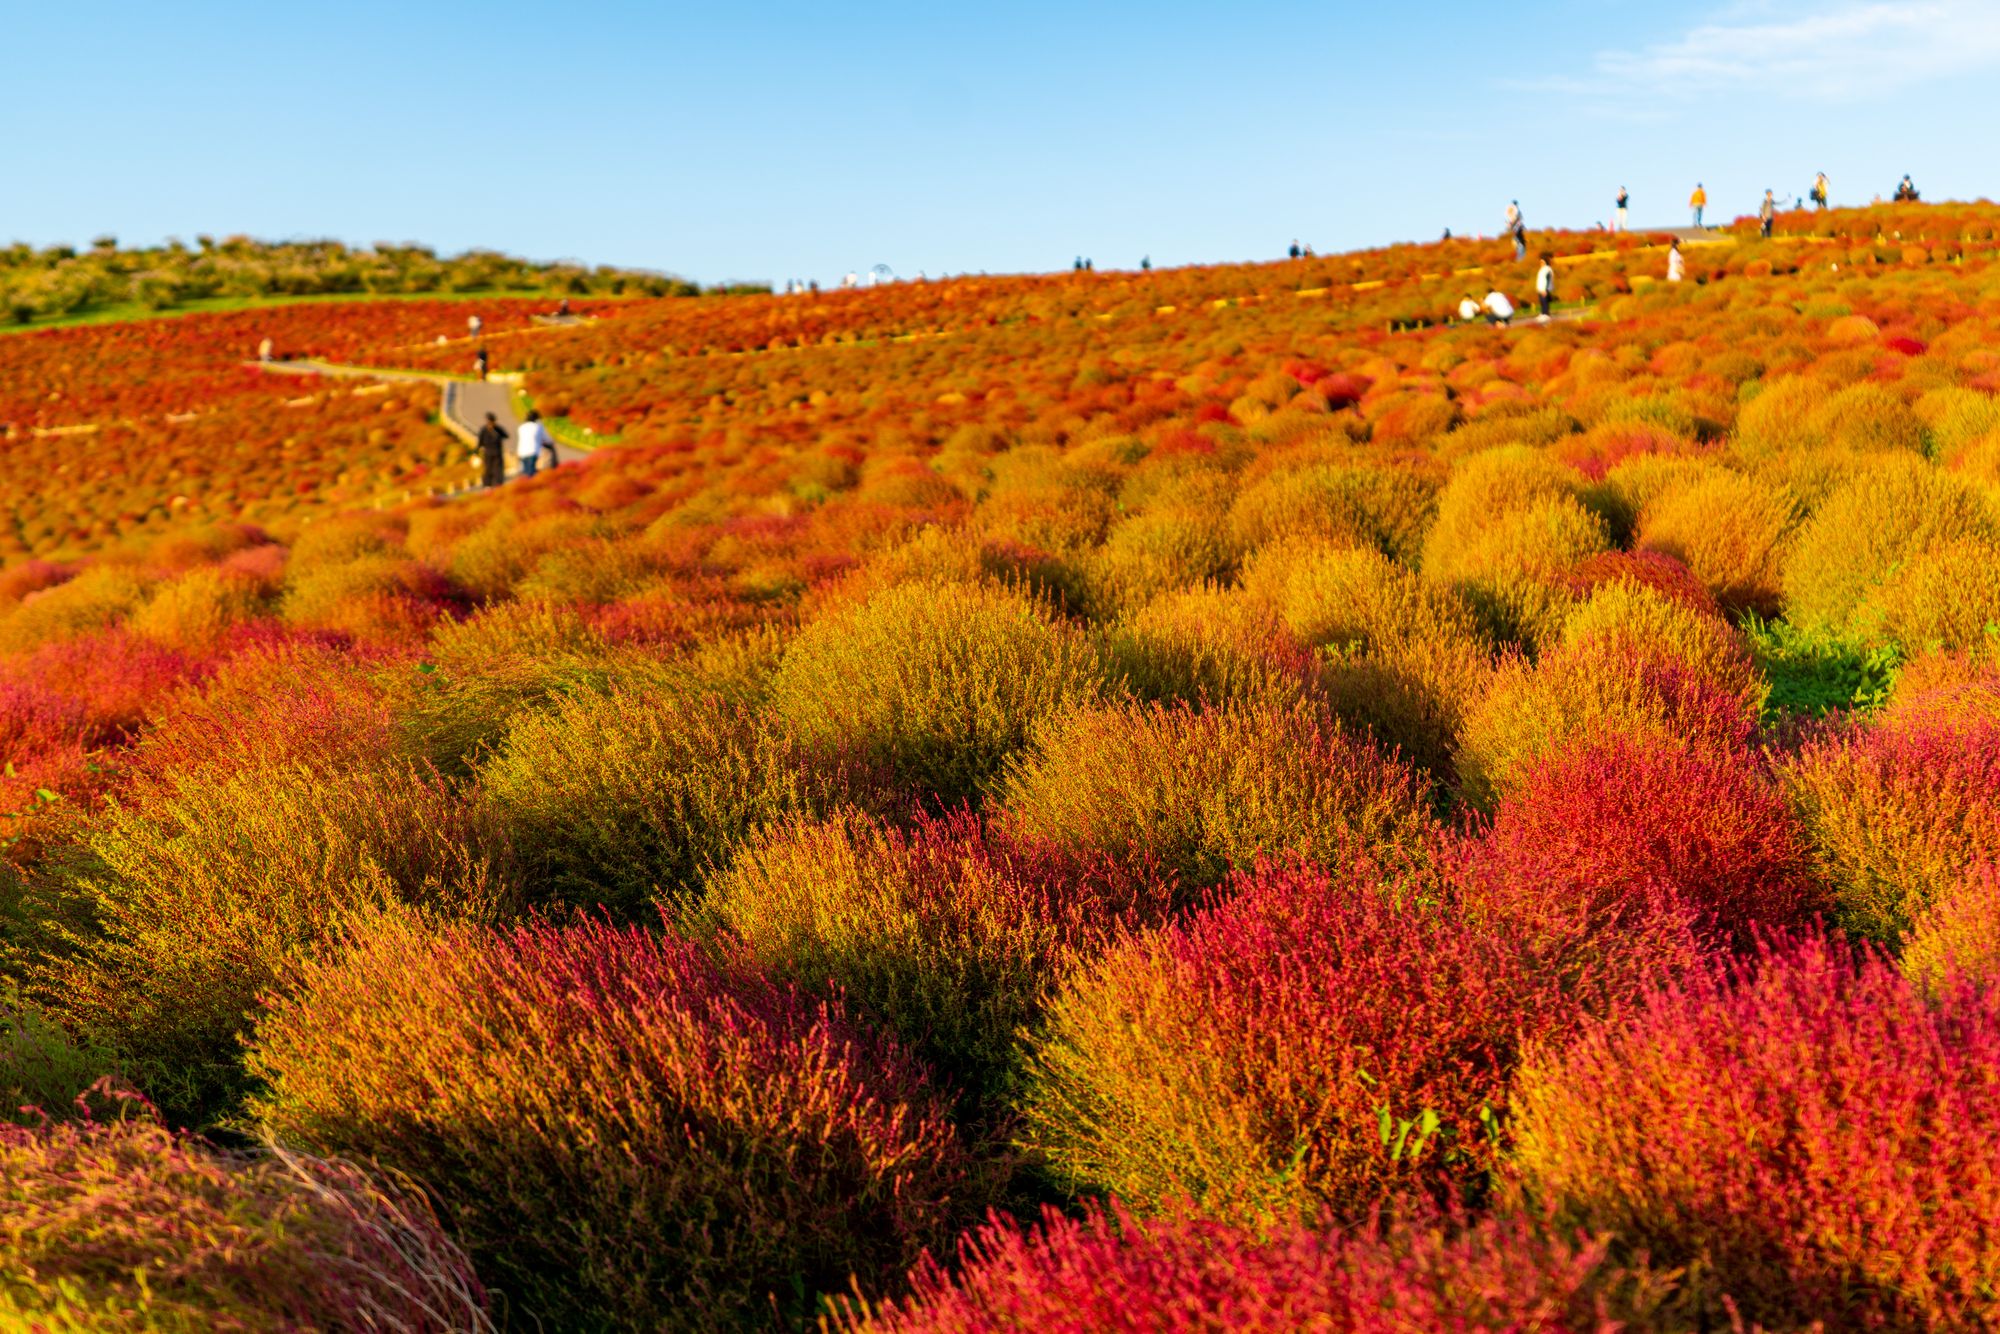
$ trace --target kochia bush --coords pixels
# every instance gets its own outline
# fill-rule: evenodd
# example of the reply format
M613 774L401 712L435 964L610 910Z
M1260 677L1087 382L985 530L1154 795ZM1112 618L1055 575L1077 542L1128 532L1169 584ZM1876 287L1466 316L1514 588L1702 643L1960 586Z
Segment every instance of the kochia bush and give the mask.
M850 810L817 822L794 821L753 840L709 889L704 913L773 975L812 985L834 983L854 1007L872 1014L972 1096L974 1108L991 1108L1018 1065L1017 1031L1038 1014L1048 992L1073 968L1093 957L1122 931L1164 919L1176 888L1166 880L984 829L973 814L921 819L907 833Z
M1247 590L1273 605L1289 629L1322 653L1321 684L1334 711L1428 771L1449 774L1450 753L1466 710L1484 691L1492 671L1490 647L1473 606L1455 590L1425 579L1372 550L1286 542L1264 549L1246 572Z
M1800 530L1783 570L1784 605L1787 618L1805 629L1823 629L1837 633L1880 634L1880 627L1860 616L1869 599L1908 562L1942 545L1968 539L1991 542L1998 536L1989 505L1974 486L1917 458L1889 461L1870 468L1832 493Z
M1307 869L1266 869L1193 918L1120 945L1074 979L1055 1001L1031 1051L1023 1137L1058 1179L1078 1191L1108 1191L1149 1212L1188 1196L1205 1214L1239 1220L1311 1219L1328 1207L1352 1219L1411 1191L1448 1197L1475 1185L1496 1160L1513 1056L1521 1041L1562 1022L1566 1009L1558 985L1502 932L1481 930L1439 902L1421 872L1355 860L1339 875Z
M1619 1244L1663 1266L1684 1266L1707 1299L1697 1324L1743 1318L1787 1328L1818 1319L1835 1328L1978 1328L2000 1317L2000 1180L1989 1170L2000 1125L2000 992L1962 985L1928 997L1887 963L1815 939L1764 961L1745 975L1692 980L1682 991L1661 993L1634 1019L1543 1051L1522 1069L1516 1096L1516 1169L1529 1191L1579 1225L1616 1234Z
M1796 517L1794 504L1777 489L1757 479L1727 471L1672 494L1646 507L1639 519L1635 539L1641 548L1668 554L1683 562L1725 608L1773 615L1780 605L1782 563Z
M1921 984L1934 989L1950 987L1960 977L1984 984L2000 983L2000 868L1990 863L1974 868L1957 884L1935 898L1930 907L1918 916L1914 929L1907 938L1900 963L1906 975Z
M1887 943L1909 928L1914 918L1978 864L2000 859L2000 723L1974 717L1963 720L1925 720L1831 736L1806 746L1783 765L1783 783L1806 829L1817 870L1832 890L1840 923L1849 929Z
M1131 705L1073 710L1050 721L1038 732L1035 747L1011 768L1004 789L1002 823L1013 832L1081 852L1154 862L1192 889L1213 884L1229 870L1248 868L1263 854L1292 853L1328 861L1348 852L1425 846L1434 828L1411 772L1316 707L1260 704L1208 709Z
M853 751L886 764L906 784L947 804L981 795L1036 721L1065 706L1093 698L1100 689L1096 657L1086 637L1022 593L986 584L911 584L892 587L855 606L836 610L815 621L788 647L773 684L773 705L805 744Z
M1598 1005L1628 1004L1649 988L1700 968L1719 951L1751 943L1761 931L1806 926L1826 903L1811 874L1804 834L1758 759L1740 750L1698 755L1671 743L1610 737L1576 742L1532 765L1497 809L1493 823L1468 851L1467 912L1526 943L1581 996Z
M735 844L758 825L792 812L822 808L836 791L833 781L778 730L744 704L678 686L641 683L602 691L580 691L516 718L481 773L491 814L508 831L539 902L645 917L655 897L676 907L694 896L709 868L724 863Z
M1504 668L1491 692L1467 719L1456 758L1463 798L1476 809L1490 810L1517 785L1536 760L1576 740L1616 738L1677 745L1698 753L1719 754L1746 749L1756 737L1758 695L1747 697L1743 685L1708 676L1668 648L1639 643L1618 635L1590 635L1558 648L1533 666L1519 660Z
M486 1277L532 1318L553 1324L735 1329L780 1304L796 1319L819 1293L884 1282L945 1236L969 1183L956 1135L915 1068L895 1049L854 1026L839 1008L774 985L737 961L718 961L691 943L634 929L535 926L499 936L463 926L426 931L405 915L384 915L359 926L342 956L308 965L299 991L277 1003L259 1026L249 1065L266 1086L252 1110L285 1138L333 1151L362 1154L424 1180Z
M427 772L389 758L369 767L330 769L298 762L224 773L205 767L175 769L145 781L132 802L114 807L77 850L49 871L50 892L72 896L86 906L94 927L73 950L38 964L38 987L68 1026L116 1054L144 1091L172 1116L192 1120L226 1110L243 1089L239 1044L262 995L285 984L296 961L328 946L348 913L396 902L486 920L516 909L519 886L504 834Z
M1290 1224L1254 1230L1196 1217L1140 1219L1121 1207L1091 1205L1076 1219L1049 1210L1032 1230L996 1221L961 1240L957 1274L930 1260L916 1272L913 1294L904 1302L847 1309L839 1327L855 1334L992 1334L1028 1330L1106 1330L1193 1334L1216 1330L1263 1334L1322 1329L1369 1334L1439 1330L1500 1334L1534 1328L1615 1329L1614 1320L1640 1320L1658 1305L1661 1286L1636 1281L1609 1261L1603 1241L1564 1242L1517 1220L1484 1222L1462 1229L1421 1223L1329 1230Z
M218 1152L171 1133L140 1110L120 1120L57 1122L35 1129L0 1127L0 1178L8 1182L0 1213L0 1324L12 1329L100 1331L210 1330L241 1334L270 1330L391 1329L427 1334L493 1330L484 1291L463 1252L443 1233L420 1192L378 1180L353 1165L280 1150Z

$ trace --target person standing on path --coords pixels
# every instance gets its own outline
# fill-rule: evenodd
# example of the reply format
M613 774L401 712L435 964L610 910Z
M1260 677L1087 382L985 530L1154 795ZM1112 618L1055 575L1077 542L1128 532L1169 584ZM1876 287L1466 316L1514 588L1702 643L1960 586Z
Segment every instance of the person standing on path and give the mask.
M1545 323L1550 319L1555 273L1552 263L1552 253L1544 252L1541 256L1541 266L1537 274L1535 288L1538 300L1540 321Z
M482 467L482 486L486 488L498 487L504 480L504 446L508 432L498 424L496 414L488 412L477 436L477 448Z
M1627 230L1629 195L1626 187L1621 185L1616 199L1615 212L1615 231L1622 233Z
M481 318L476 314L468 317L467 324L469 338L477 339L481 332L483 325Z
M1705 189L1699 181L1689 200L1689 205L1692 211L1694 227L1700 229L1704 228L1703 216L1707 200Z
M488 379L489 359L487 350L483 346L477 350L475 358L475 369L478 379L483 382Z
M1768 240L1772 235L1777 207L1772 190L1767 189L1758 211L1762 238Z
M1671 283L1678 283L1682 281L1684 276L1685 262L1679 248L1678 238L1670 242L1667 271L1667 281Z
M1829 180L1827 175L1823 170L1816 174L1810 196L1818 211L1825 211L1829 205Z
M525 479L536 476L542 451L545 446L553 448L553 443L546 428L541 425L539 412L531 409L518 431L516 450L520 465L521 476Z
M259 343L258 352L259 362L268 363L273 360L274 345L272 338L266 336Z

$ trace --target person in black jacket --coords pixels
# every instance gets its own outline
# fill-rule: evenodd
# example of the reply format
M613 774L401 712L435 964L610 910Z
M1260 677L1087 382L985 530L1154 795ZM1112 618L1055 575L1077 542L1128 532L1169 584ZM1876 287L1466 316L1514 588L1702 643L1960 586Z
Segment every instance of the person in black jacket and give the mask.
M482 468L482 485L487 488L498 487L504 480L504 447L508 437L507 431L499 425L496 415L489 412L477 436L477 446Z

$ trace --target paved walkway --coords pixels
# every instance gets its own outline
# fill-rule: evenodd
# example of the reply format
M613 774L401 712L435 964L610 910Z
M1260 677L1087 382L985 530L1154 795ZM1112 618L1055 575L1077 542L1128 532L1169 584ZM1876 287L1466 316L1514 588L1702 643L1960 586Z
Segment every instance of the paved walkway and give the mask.
M426 381L440 386L440 422L470 450L476 446L477 433L490 411L510 437L504 449L505 474L510 480L520 475L520 462L513 446L522 421L516 411L512 382L500 380L476 381L433 372L394 370L334 364L313 359L249 364L267 371L289 374L396 381ZM479 489L476 463L465 468L464 480L438 488L443 495L458 495ZM560 442L555 446L564 465L585 460L595 451L587 447Z

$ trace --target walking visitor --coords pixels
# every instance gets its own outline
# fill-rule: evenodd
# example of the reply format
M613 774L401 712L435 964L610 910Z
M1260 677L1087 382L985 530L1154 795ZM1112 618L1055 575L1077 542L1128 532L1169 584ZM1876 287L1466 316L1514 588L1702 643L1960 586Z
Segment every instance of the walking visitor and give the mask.
M1615 221L1614 230L1621 233L1627 230L1629 195L1626 187L1621 185L1616 199L1615 210Z
M475 371L478 379L483 382L487 380L489 368L489 359L488 352L483 346L477 350L475 357Z
M470 338L477 339L483 327L481 318L476 314L468 317L467 324Z
M1772 190L1768 189L1764 193L1764 197L1759 207L1758 214L1762 238L1768 240L1772 235L1777 207Z
M519 429L517 438L516 451L520 464L521 475L524 479L536 476L542 451L547 446L553 453L553 442L546 428L541 424L539 411L531 410Z
M1707 200L1705 189L1699 181L1689 199L1689 205L1692 211L1693 225L1697 228L1704 228L1703 216Z
M500 426L494 413L488 412L477 436L477 451L482 467L481 485L486 488L498 487L504 480L504 446L508 432Z
M1810 193L1810 198L1818 211L1825 211L1829 205L1829 178L1823 170L1816 174Z
M1667 269L1667 281L1671 283L1678 283L1682 281L1684 276L1685 262L1680 250L1678 240L1674 239L1670 244Z
M1550 318L1550 310L1552 302L1555 277L1551 253L1545 251L1541 256L1541 266L1537 274L1535 288L1538 300L1540 322L1547 322Z

